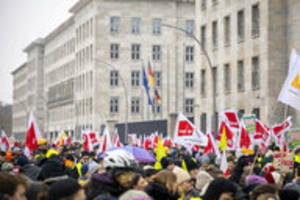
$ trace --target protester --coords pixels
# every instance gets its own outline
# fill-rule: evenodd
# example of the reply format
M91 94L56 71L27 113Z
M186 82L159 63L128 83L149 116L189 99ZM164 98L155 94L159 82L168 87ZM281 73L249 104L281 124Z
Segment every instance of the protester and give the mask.
M28 186L28 182L27 181L23 176L19 175L15 175L5 172L0 172L0 193L2 194L3 198L5 198L8 200L25 200L27 199L25 195L26 194L26 190Z

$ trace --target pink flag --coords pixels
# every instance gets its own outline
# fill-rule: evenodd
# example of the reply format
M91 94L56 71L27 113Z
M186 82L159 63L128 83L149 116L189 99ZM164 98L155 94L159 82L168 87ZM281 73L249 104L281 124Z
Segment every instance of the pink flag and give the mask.
M25 154L26 156L30 156L34 150L38 149L38 141L40 138L40 133L37 125L35 121L35 119L33 113L31 113L29 118L28 129L26 136L25 149Z
M10 146L9 143L8 138L5 132L3 131L5 130L0 131L2 132L1 137L1 151L6 152L7 152Z
M239 121L238 117L235 111L233 110L227 110L229 111L225 111L223 114L225 118L225 119L228 123L231 128L234 128L239 129L240 124Z

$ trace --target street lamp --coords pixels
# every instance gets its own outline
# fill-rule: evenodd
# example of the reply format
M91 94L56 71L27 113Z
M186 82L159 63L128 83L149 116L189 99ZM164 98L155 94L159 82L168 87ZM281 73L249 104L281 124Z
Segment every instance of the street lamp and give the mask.
M206 58L210 69L212 80L213 93L212 93L213 101L213 105L212 122L212 130L217 130L217 126L216 111L216 80L214 80L213 67L211 60L202 42L197 39L194 35L190 33L186 30L182 28L175 26L167 24L162 24L161 26L168 28L174 29L185 33L189 37L193 39L200 47L203 53Z
M126 110L125 121L124 126L125 128L124 141L126 145L128 142L128 93L126 85L124 80L122 76L120 74L119 78L120 76L121 83L123 87L126 100L125 101ZM116 70L116 67L115 66L111 64L106 62L99 59L94 58L95 61L99 63L101 63L109 67L113 70Z

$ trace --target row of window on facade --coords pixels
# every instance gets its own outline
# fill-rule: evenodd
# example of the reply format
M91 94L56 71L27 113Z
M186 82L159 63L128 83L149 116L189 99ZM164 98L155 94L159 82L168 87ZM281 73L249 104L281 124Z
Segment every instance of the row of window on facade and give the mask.
M137 114L141 112L142 104L140 103L142 103L139 97L132 97L131 102L131 104L130 109L132 114ZM109 109L110 113L119 113L119 97L111 97L110 100L110 105ZM153 101L152 112L156 114L157 113L161 113L161 104L158 104L155 98L153 98L152 103Z
M48 95L48 102L51 103L55 103L62 100L66 100L72 98L73 96L73 91L74 83L73 79L69 79L71 80L65 81L49 88Z
M75 78L75 87L76 85L75 90L77 92L81 92L92 91L93 85L93 71L88 71L90 72L87 72L83 74L81 74Z
M91 96L90 98L82 99L77 101L76 107L75 109L76 115L81 116L92 116L93 112L93 99Z
M110 57L112 60L116 60L119 59L120 55L120 45L116 43L112 43L111 45L110 43ZM139 44L132 44L131 47L131 59L133 60L137 60L141 59L141 45ZM152 60L155 61L161 61L162 59L162 49L161 45L153 45L152 48ZM194 60L194 46L186 46L185 49L185 61L188 62L193 62Z
M116 16L112 16L111 18L110 16L110 32L112 33L116 33L120 32L120 28L121 22L120 17ZM141 32L141 25L142 21L141 18L135 17L134 16L131 20L131 33L134 34L140 34ZM160 35L161 33L162 19L160 18L154 18L152 21L152 34L156 35ZM185 28L186 32L190 34L194 34L194 30L195 24L194 20L190 19L189 19L185 21Z
M256 4L252 6L252 24L251 33L253 37L258 37L260 33L260 19L259 8L259 4ZM237 35L238 41L243 41L245 38L245 14L244 10L240 10L237 14ZM230 45L231 41L231 19L230 15L224 17L224 44L225 46ZM218 32L219 34L218 25L218 21L216 20L212 22L212 46L215 50L218 46ZM201 25L201 41L204 47L206 47L206 35L207 25L203 25L202 27Z
M67 105L69 106L65 106L57 108L52 109L48 111L49 113L49 122L60 122L68 120L73 120L76 115L75 116L74 107L71 105Z
M90 19L80 25L76 28L76 43L77 45L84 41L88 38L92 36L93 36L94 29L93 31L94 24L92 23L94 23L93 18L90 18Z
M48 87L51 83L51 85L56 84L59 82L69 78L73 77L73 76L75 72L75 61L73 60L71 61L66 63L60 67L57 68L50 72L46 74L46 87Z
M74 51L75 53L75 40L76 39L72 38L66 42L55 49L49 53L45 56L45 64L46 66L51 65L55 63L66 56L71 55Z
M202 113L200 117L200 127L202 132L205 133L206 133L207 129L207 117L208 117L206 113ZM255 115L257 119L260 119L260 108L253 108L251 113ZM240 121L245 113L245 109L239 109L237 114L239 119ZM218 122L218 113L216 113L217 119ZM216 123L219 124L219 122Z
M77 70L78 71L82 70L85 65L92 63L93 59L93 45L91 44L89 45L84 48L83 48L77 52L75 56L76 56Z

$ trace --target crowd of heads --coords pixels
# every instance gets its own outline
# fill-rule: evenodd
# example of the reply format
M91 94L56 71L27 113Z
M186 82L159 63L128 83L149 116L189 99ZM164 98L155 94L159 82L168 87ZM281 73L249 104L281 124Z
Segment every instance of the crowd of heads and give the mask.
M84 151L82 145L78 143L67 146L57 146L49 145L45 139L38 140L39 148L29 156L25 156L25 150L22 143L6 152L0 152L0 200L103 200L236 200L298 200L300 196L300 171L299 164L300 148L294 151L295 158L294 167L288 171L284 171L274 164L274 154L280 150L272 145L264 154L257 149L252 155L239 155L235 152L226 152L228 173L224 173L220 168L221 158L212 153L204 155L201 149L197 152L191 152L183 147L166 147L167 156L160 160L161 169L155 168L155 163L147 163L139 162L132 153L122 149L117 149L99 154L96 146L92 152ZM155 155L155 150L149 150Z

